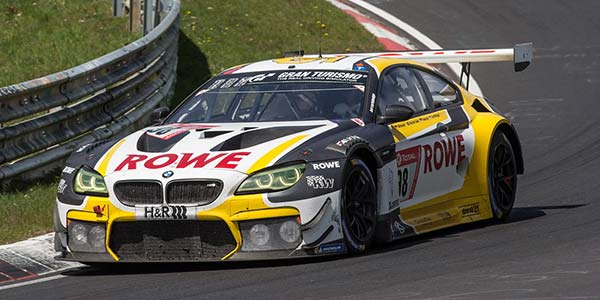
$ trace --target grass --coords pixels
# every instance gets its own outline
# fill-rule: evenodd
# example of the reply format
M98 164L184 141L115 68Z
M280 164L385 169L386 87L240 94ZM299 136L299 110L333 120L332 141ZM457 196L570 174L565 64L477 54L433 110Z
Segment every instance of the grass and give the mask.
M177 82L173 103L177 103L210 77L232 66L254 61L278 57L284 52L302 49L309 53L317 53L321 38L323 53L383 51L377 40L352 19L323 0L262 0L210 1L182 0L178 61ZM0 85L29 79L75 65L122 46L132 36L110 32L122 30L117 20L98 17L110 11L110 0L87 0L41 1L37 4L0 0L0 9L4 9L0 24L11 24L7 32L12 38L0 37L0 45L5 45L9 40L8 51L0 51L0 61L10 61L10 68L0 63ZM25 190L0 194L0 244L12 242L52 230L52 210L56 187L55 182L51 184L39 184ZM73 58L66 46L52 41L57 38L55 28L61 28L60 38L72 45L78 45L78 53L85 53L86 58ZM31 10L43 15L44 19L36 20L26 12ZM94 12L94 16L87 14L84 22L79 22L83 11ZM17 52L26 47L31 54L23 55ZM60 9L67 9L68 21L63 21L64 16ZM118 36L112 42L104 37L109 34ZM53 10L46 12L39 7L43 6ZM52 48L52 57L43 54L48 52ZM10 73L10 80L6 80L5 75ZM17 7L17 13L9 7ZM26 57L34 57L33 62ZM98 46L103 43L101 51Z
M112 1L102 0L41 0L37 1L27 0L0 0L0 86L5 86L43 76L75 66L117 49L141 36L127 31L128 19L112 17Z
M48 232L52 230L53 221L52 216L54 201L56 193L56 185L36 185L22 192L6 194L0 194L0 244L8 243L20 240L24 238L35 236Z
M230 67L259 60L281 57L283 52L303 49L307 53L318 54L320 39L323 53L370 52L384 50L377 40L352 18L323 0L232 0L228 1L214 0L199 1L193 0L182 0L181 17L181 29L177 85L174 99L175 103L181 100L212 75L220 72Z

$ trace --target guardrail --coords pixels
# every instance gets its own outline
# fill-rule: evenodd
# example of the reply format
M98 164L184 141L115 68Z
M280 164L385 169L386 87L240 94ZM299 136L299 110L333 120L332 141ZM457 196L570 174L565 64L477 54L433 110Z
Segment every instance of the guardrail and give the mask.
M73 68L40 78L6 87L0 88L0 188L14 179L25 181L45 176L59 168L72 151L85 144L124 135L146 125L151 110L161 103L165 103L172 94L176 74L180 0L163 0L155 3L166 13L160 23L143 37L124 47L98 58Z

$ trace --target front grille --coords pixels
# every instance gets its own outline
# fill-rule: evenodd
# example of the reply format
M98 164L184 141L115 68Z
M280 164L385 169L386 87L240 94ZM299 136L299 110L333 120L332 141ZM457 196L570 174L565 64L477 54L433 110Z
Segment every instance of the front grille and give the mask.
M167 185L167 203L172 204L192 204L205 205L214 201L220 194L222 190L222 183L219 181L175 181L177 182L172 182Z
M121 181L114 184L114 189L117 199L124 204L127 205L133 206L137 204L162 204L162 187L160 182L150 181Z
M225 222L221 221L205 221L189 220L185 221L161 220L155 221L115 222L112 226L111 234L109 243L110 247L122 261L160 261L205 260L216 260L220 259L235 249L236 243L234 238Z

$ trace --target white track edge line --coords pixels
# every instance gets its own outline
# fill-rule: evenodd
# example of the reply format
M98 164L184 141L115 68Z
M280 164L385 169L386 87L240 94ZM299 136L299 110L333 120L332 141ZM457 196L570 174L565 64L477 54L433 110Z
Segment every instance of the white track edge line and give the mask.
M62 278L67 277L67 276L58 274L60 275L58 275L50 276L32 280L11 284L4 286L0 286L0 291L19 287L29 285L45 282Z
M442 49L442 47L434 41L424 34L412 26L383 10L363 0L346 0L365 9L389 22L417 40L428 48L431 49ZM470 81L469 91L477 95L483 95L483 93L477 82L472 75ZM461 73L461 65L456 63L448 64L448 66L459 78Z

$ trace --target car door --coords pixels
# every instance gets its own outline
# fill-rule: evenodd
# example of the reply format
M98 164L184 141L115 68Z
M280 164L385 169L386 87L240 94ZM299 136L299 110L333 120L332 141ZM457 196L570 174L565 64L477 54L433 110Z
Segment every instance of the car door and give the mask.
M401 209L413 206L428 206L433 207L448 200L447 194L462 187L470 159L473 152L473 132L469 125L469 119L461 106L462 102L461 96L455 85L435 73L408 66L399 65L389 68L382 74L377 106L378 113L384 112L387 105L406 105L414 111L414 115L408 120L387 124L394 137L396 144L396 160L400 201L399 205ZM441 210L429 209L427 211L440 215Z

